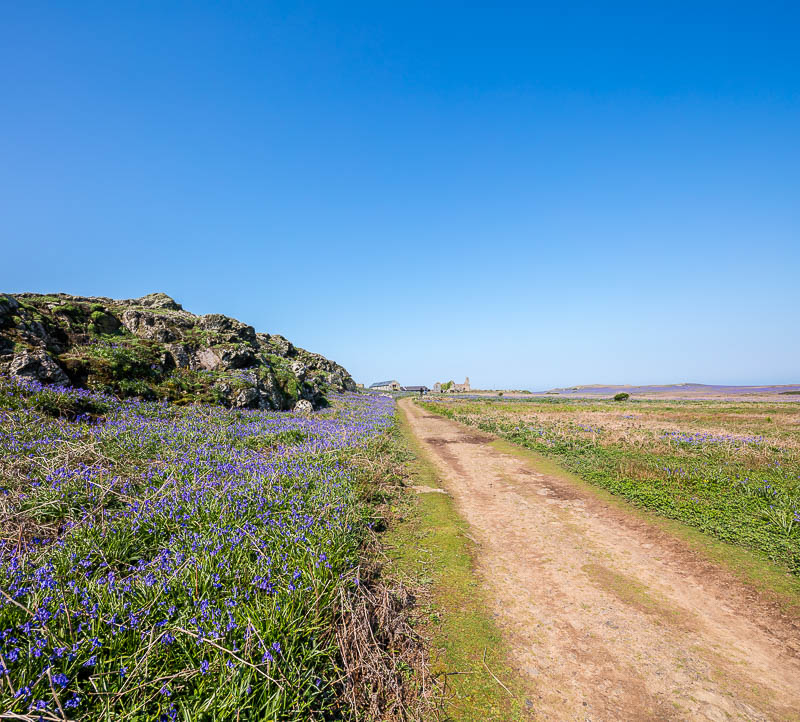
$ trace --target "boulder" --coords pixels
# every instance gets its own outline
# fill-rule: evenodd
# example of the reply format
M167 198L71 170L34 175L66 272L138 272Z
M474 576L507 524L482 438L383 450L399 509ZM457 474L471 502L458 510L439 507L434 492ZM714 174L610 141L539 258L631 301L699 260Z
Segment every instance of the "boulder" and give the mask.
M238 390L231 398L231 408L248 408L252 409L261 407L262 399L257 388L253 387Z
M119 330L122 324L113 314L98 311L91 314L91 321L95 328L96 332L104 334L114 334Z
M52 384L68 384L69 380L65 372L50 356L45 350L25 350L16 353L9 367L9 373L14 376L27 377L35 379L43 383Z
M251 371L238 373L235 378L226 378L219 381L213 387L216 393L224 405L233 408L284 410L288 408L287 401L271 374L262 370L258 373Z
M196 366L204 370L215 370L221 365L221 358L213 348L205 348L195 352L194 357Z
M267 408L277 410L287 408L285 398L277 382L274 374L271 370L261 369L258 375L259 379L259 388L264 404L263 408Z
M299 399L292 410L296 413L307 415L312 413L313 409L312 403L308 400L304 399Z
M143 307L179 311L183 310L182 306L173 299L164 293L159 292L147 295L129 302L131 304Z

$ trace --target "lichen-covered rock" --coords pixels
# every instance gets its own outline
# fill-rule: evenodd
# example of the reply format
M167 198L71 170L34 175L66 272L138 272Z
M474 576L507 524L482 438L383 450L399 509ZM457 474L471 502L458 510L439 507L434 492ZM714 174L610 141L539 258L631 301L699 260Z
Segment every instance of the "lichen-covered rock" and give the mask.
M261 339L263 344L269 348L277 355L285 357L292 357L295 353L295 347L286 339L280 335L273 335L263 334Z
M313 411L313 407L310 401L304 399L300 399L295 405L293 411L297 413L305 414L309 414Z
M182 310L182 306L173 299L165 294L160 292L147 295L138 299L127 302L131 304L143 307L178 311Z
M91 324L93 332L100 334L115 334L120 328L122 324L114 315L98 310L91 313Z
M177 341L183 337L182 332L192 327L190 322L178 316L174 317L139 309L127 309L121 314L122 324L128 331L141 338L156 340L162 343L169 343Z
M250 368L257 365L258 361L253 350L246 347L215 347L199 349L194 353L194 360L197 367L206 370L233 370Z
M15 354L8 370L11 375L29 377L48 384L67 384L69 380L66 374L45 350L23 350Z
M235 376L225 377L214 385L213 390L218 399L225 405L232 408L253 409L291 409L296 401L287 395L277 382L271 371L263 369L240 372Z
M211 402L239 408L291 409L302 399L317 408L326 404L326 393L355 390L355 383L344 368L324 357L295 346L282 336L255 332L253 327L222 314L193 315L163 292L127 300L59 294L45 295L28 294L0 295L0 372L8 372L13 363L15 373L23 373L46 381L86 386L110 393L170 399L178 403Z
M210 314L199 317L198 324L201 329L212 332L216 338L234 342L239 341L253 345L256 345L256 334L254 328L235 319L219 314Z
M234 408L259 408L263 402L257 388L253 387L247 387L249 388L240 389L233 395L231 405Z

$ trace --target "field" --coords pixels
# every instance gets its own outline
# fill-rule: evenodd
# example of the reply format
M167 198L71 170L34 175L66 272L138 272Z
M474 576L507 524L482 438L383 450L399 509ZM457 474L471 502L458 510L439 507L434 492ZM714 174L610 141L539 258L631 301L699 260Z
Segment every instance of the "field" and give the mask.
M35 382L0 378L0 631L0 706L4 718L56 720L174 720L316 719L337 710L340 669L334 628L341 598L358 587L359 551L371 522L350 456L392 425L393 401L356 394L331 395L332 407L310 415L226 409L206 405L174 406L164 402L122 401L93 392L43 387Z
M753 550L800 576L800 406L790 403L699 401L623 401L539 398L509 401L443 398L424 403L427 409L500 436L512 442L554 458L586 480L658 514L681 521L726 542Z
M0 378L0 718L28 720L211 720L390 719L383 709L354 701L353 680L395 705L440 702L459 719L525 719L533 705L564 704L537 696L502 629L495 624L511 607L490 605L507 592L486 570L495 568L494 551L531 552L542 545L504 543L501 536L523 512L512 495L531 482L507 455L493 494L485 497L483 462L500 463L492 442L468 430L462 442L411 427L450 417L552 458L583 479L640 506L771 560L794 582L800 577L800 407L793 403L678 400L508 399L457 398L401 401L402 409L421 407L439 416L407 417L398 442L394 400L377 394L330 394L331 406L308 415L118 398L98 392L45 386L31 380ZM400 613L387 594L372 619L365 605L373 579L361 571L374 524L389 530L379 552L422 599L417 614L435 680L401 653ZM557 553L519 561L514 597L519 600L537 566L552 563L587 615L610 609L644 640L654 629L630 614L630 600L597 599L596 559L567 574ZM596 517L572 502L566 486L558 513L575 516L562 537L556 537L560 516L544 526L553 544L565 544ZM368 663L345 659L369 644L382 644L389 663L379 679L368 677ZM493 533L473 540L474 526L493 509L509 512ZM466 497L483 500L469 526L455 511L469 509ZM576 673L551 662L554 689ZM523 507L525 514L551 513L547 503ZM401 491L410 472L418 497ZM554 637L554 660L569 656ZM558 621L558 609L542 610L544 618ZM528 611L516 629L530 631ZM366 623L359 627L352 621L354 607ZM463 453L464 465L446 465ZM538 528L525 521L519 534ZM547 602L537 591L530 604ZM423 453L421 441L438 443ZM609 531L604 543L622 538Z

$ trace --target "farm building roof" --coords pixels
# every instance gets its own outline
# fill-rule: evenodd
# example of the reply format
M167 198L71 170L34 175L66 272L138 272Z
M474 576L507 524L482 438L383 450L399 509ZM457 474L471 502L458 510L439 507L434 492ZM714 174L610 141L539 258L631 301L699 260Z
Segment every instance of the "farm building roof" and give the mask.
M387 386L397 382L392 380L388 380L386 381L382 381L371 384L370 387L371 388L383 386Z

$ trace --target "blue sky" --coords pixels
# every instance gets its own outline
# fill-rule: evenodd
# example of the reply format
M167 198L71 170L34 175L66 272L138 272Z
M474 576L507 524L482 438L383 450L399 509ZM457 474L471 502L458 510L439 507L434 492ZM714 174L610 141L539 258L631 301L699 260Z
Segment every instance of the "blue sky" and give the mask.
M476 6L461 3L37 2L5 3L0 11L0 289L128 297L164 290L196 313L224 312L338 360L364 383L391 377L408 384L469 376L475 386L538 388L594 382L790 383L800 381L800 42L800 11L795 3L529 3Z

